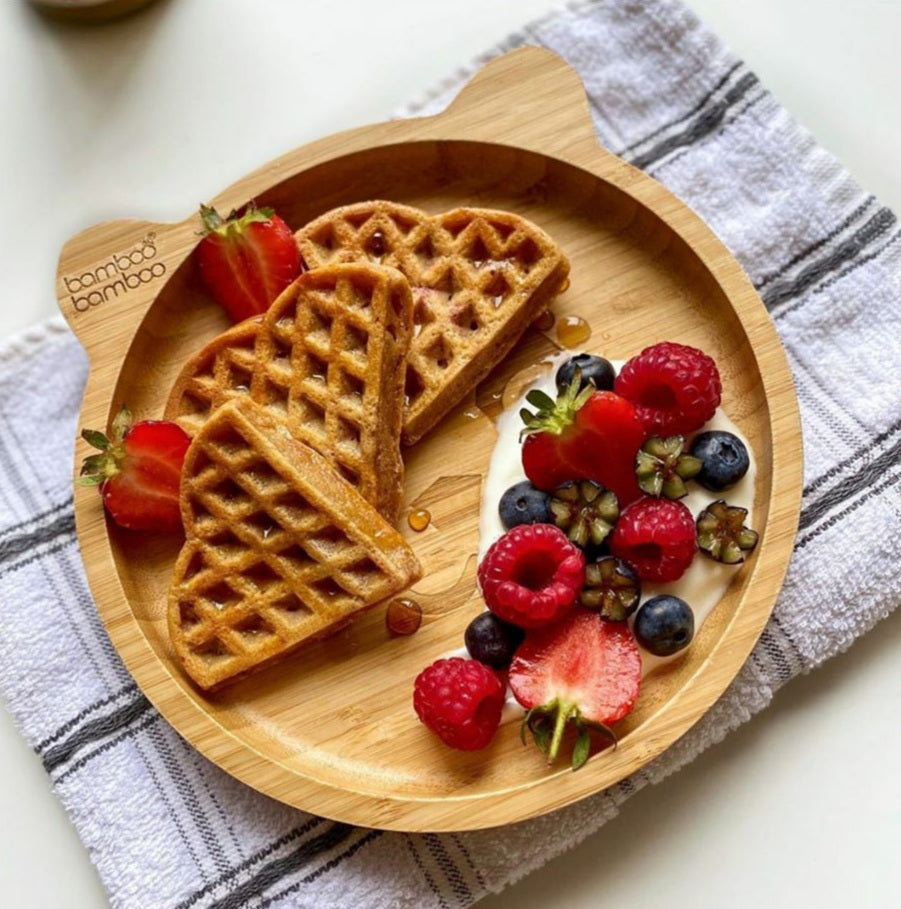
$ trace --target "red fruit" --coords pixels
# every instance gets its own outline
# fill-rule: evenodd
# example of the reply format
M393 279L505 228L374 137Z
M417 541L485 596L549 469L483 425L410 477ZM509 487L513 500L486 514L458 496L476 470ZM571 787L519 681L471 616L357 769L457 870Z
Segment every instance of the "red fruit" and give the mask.
M453 657L438 660L420 673L414 682L414 708L420 720L447 745L462 750L478 750L489 744L499 725L505 700L505 688L496 674L486 666L476 660Z
M697 348L672 342L661 342L645 349L626 363L615 380L614 391L634 403L648 435L667 436L690 433L700 428L713 416L720 402L722 389L720 376L714 360Z
M613 736L609 727L632 711L638 697L641 683L641 657L633 635L626 623L605 622L598 613L577 609L561 622L546 629L529 632L517 651L509 671L508 682L518 702L528 710L523 725L523 733L528 729L550 763L556 758L566 726L571 724L579 731L572 758L573 769L578 769L588 759L590 744L589 729Z
M200 212L205 230L196 252L201 276L207 288L233 321L238 322L266 311L275 298L301 273L301 259L298 246L291 230L281 217L268 208L258 209L252 203L240 217L234 211L224 221L213 207L201 205Z
M83 430L82 437L102 453L86 457L82 464L80 482L85 485L98 485L104 506L117 524L128 529L173 531L182 529L179 494L182 465L191 439L176 422L149 420L132 424L128 410L124 407L113 423L111 437L97 430Z
M478 568L478 578L486 604L498 618L522 628L537 628L558 620L573 608L585 579L585 560L582 551L569 541L563 530L548 524L525 524L515 526L489 547Z
M615 493L621 506L641 496L634 469L635 456L647 436L634 405L613 392L595 390L592 384L579 391L577 378L555 401L541 391L531 391L526 399L536 408L536 412L521 411L526 435L522 448L522 462L527 478L538 488L550 491L569 480L590 479L600 483Z
M696 528L692 514L681 501L646 497L630 505L622 512L611 537L610 546L612 554L632 565L642 581L667 582L677 580L689 566L697 550Z

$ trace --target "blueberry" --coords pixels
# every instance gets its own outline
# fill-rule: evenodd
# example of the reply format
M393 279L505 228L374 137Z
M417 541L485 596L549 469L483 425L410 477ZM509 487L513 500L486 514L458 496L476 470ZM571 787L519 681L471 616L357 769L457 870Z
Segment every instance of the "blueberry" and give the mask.
M634 630L637 641L650 653L659 656L668 656L680 651L690 643L694 634L694 617L692 609L685 601L678 597L670 595L660 595L651 598L641 605L635 615Z
M567 360L558 369L555 378L558 391L562 392L572 383L576 368L580 369L581 375L580 388L584 388L591 381L598 390L613 390L615 371L611 363L602 357L581 353Z
M698 434L692 443L691 454L702 460L703 466L700 472L695 476L696 481L709 490L718 491L726 489L734 485L745 476L750 464L748 452L742 440L732 433L724 431L709 431Z
M500 519L506 529L523 524L548 523L554 523L550 508L551 495L536 488L527 479L511 486L502 496L498 506Z
M503 621L492 613L486 611L474 618L467 627L464 634L464 642L471 657L495 669L501 670L509 667L516 649L523 640L525 633L521 628Z

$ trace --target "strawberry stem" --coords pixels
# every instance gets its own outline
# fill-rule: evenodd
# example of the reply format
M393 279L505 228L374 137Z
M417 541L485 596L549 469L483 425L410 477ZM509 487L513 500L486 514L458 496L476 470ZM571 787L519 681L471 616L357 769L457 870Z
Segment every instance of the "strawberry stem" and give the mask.
M587 401L596 389L591 382L581 389L581 370L576 368L571 382L555 400L539 389L534 389L526 395L526 401L536 409L534 413L525 408L520 409L520 417L525 425L520 434L520 441L526 436L532 433L547 433L558 435L573 423L576 413Z
M231 228L236 232L240 233L246 225L256 222L270 222L275 214L273 209L268 207L257 208L255 202L251 201L239 217L237 211L232 211L227 218L223 219L216 209L203 203L200 204L199 211L204 228L203 235L216 233L224 237Z
M586 763L590 755L591 743L591 732L596 732L601 734L616 747L617 737L611 728L602 723L585 719L576 703L555 698L545 704L529 709L525 715L520 730L520 737L524 744L526 729L530 732L536 745L547 757L547 764L552 765L558 755L567 726L571 724L577 730L577 739L572 752L571 764L573 770L578 770Z
M214 207L201 203L199 210L204 227L205 233L212 233L223 226L225 222Z
M578 707L574 704L568 702L556 700L555 703L555 721L554 730L548 751L548 765L553 763L558 753L566 727L570 720L579 717L579 712Z
M128 406L123 406L112 422L109 436L98 430L83 429L81 435L85 441L102 453L85 457L81 466L79 484L88 486L101 484L119 472L121 463L126 455L124 437L133 422Z

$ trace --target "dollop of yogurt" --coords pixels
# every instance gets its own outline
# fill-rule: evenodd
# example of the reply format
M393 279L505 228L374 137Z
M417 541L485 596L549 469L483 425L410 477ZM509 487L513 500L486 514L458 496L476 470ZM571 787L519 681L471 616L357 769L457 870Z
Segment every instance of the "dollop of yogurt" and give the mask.
M506 532L497 509L501 498L509 486L526 479L522 466L520 435L523 425L519 413L522 407L529 406L524 398L533 389L540 389L552 397L557 397L554 376L560 364L574 355L574 351L566 351L545 361L543 373L523 390L521 397L498 416L496 427L498 436L483 486L480 514L478 558L480 562L489 547ZM698 553L687 570L679 580L665 584L642 584L641 602L665 592L680 597L690 606L694 614L695 636L724 594L740 565L725 565ZM752 527L756 467L753 450L737 427L719 407L714 416L700 431L718 430L732 432L746 444L751 465L743 479L725 492L715 493L707 490L695 483L690 483L690 493L681 500L696 517L706 506L724 497L730 505L744 507L748 512L747 524ZM644 675L679 656L657 657L641 648ZM611 361L618 372L624 361Z

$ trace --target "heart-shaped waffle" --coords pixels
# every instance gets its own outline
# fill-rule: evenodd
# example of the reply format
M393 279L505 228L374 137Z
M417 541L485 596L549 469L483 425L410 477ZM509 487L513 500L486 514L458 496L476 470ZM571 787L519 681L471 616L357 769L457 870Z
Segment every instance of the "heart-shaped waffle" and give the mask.
M395 521L402 497L403 467L400 450L405 360L411 336L412 301L408 283L396 270L365 263L338 264L304 273L276 299L263 318L238 324L212 340L186 364L176 380L166 406L165 418L177 421L190 433L196 433L217 407L230 398L248 396L285 421L291 433L324 456L390 521Z
M238 323L214 338L186 363L176 380L166 406L164 417L178 422L189 435L195 436L214 409L233 397L249 393L256 362L254 353L260 326L260 317Z
M369 261L397 268L409 281L414 299L414 333L407 360L403 438L405 445L415 443L492 370L550 301L565 285L570 268L567 258L547 234L525 218L509 212L479 208L460 208L436 215L388 201L378 200L353 204L328 211L295 233L304 261L312 269L343 261Z
M285 423L244 396L217 407L192 440L183 467L181 501L186 538L176 563L168 601L168 626L174 649L187 674L203 689L212 688L280 658L305 643L331 633L361 611L406 588L421 575L417 558L398 532L322 456L287 432Z

